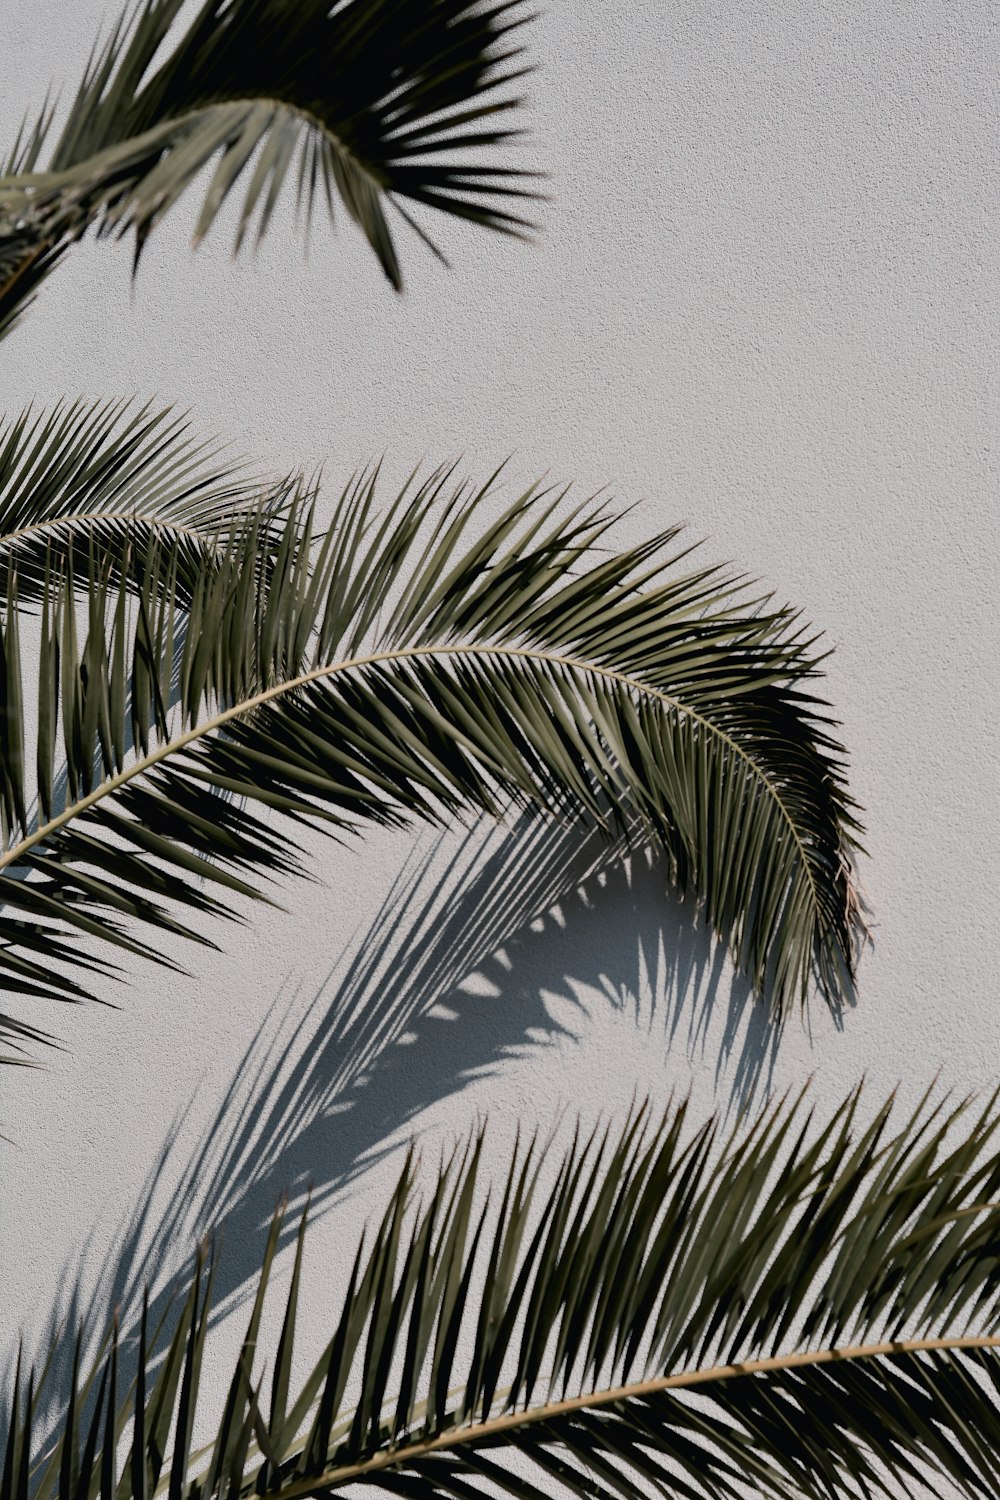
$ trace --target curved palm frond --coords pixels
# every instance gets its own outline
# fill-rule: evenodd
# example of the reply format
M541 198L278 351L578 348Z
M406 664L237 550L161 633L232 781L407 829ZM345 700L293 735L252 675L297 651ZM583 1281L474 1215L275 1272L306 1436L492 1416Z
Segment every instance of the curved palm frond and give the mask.
M179 578L190 591L200 570L223 550L235 529L260 513L276 516L304 489L298 475L267 484L245 466L226 459L220 443L191 438L187 416L130 400L75 401L38 411L28 408L15 419L0 422L0 596L6 597L13 571L21 604L40 600L46 574L72 560L87 575L92 550L116 576L126 549L135 567L150 557L152 542L169 537L177 543L174 559Z
M227 914L214 888L254 894L253 872L283 873L297 865L290 835L304 820L338 830L518 806L565 818L634 819L665 848L675 884L695 897L741 967L778 1010L805 997L812 977L835 1006L852 983L859 917L852 868L857 824L844 781L843 755L811 690L820 661L794 615L758 599L717 567L688 570L667 553L675 530L618 553L603 548L614 514L586 504L557 520L566 495L529 491L492 520L494 481L474 495L446 469L408 487L379 514L374 473L358 478L343 494L329 529L316 541L311 512L294 508L273 535L270 573L255 571L259 526L245 526L181 611L170 579L179 543L167 536L158 546L131 608L127 589L91 551L86 635L81 644L73 577L53 576L40 607L38 740L33 779L27 775L16 583L12 576L0 638L3 852L5 910L0 920L0 969L10 986L34 997L81 998L83 972L111 968L100 950L82 952L70 929L156 958L134 930L135 918L160 930L187 931L178 907ZM235 799L249 799L292 820L275 825ZM56 739L67 764L65 792L55 784Z
M97 48L59 132L50 105L16 141L0 184L0 330L9 325L64 247L94 223L102 233L137 232L137 254L149 232L206 168L210 169L196 235L206 234L224 202L241 189L237 248L249 232L263 236L285 184L294 180L297 203L309 221L318 199L333 213L336 200L360 226L391 283L399 290L402 280L387 209L392 207L430 244L403 203L431 207L507 233L521 233L529 226L513 206L532 195L523 183L531 174L508 164L500 150L521 132L502 123L522 102L512 88L526 71L513 35L528 19L521 0L349 0L334 6L323 0L204 0L185 31L174 32L182 0L144 0L125 15L103 47ZM46 147L51 147L46 169L38 167Z
M620 1130L575 1141L554 1173L536 1146L513 1152L500 1204L484 1204L476 1186L482 1136L454 1156L419 1201L409 1161L382 1221L356 1253L340 1315L321 1356L293 1395L291 1376L306 1215L302 1217L283 1323L274 1352L259 1347L263 1301L281 1230L280 1216L273 1222L250 1321L212 1442L192 1450L202 1356L212 1311L212 1272L202 1263L161 1352L143 1314L135 1389L120 1401L113 1332L85 1378L78 1350L67 1416L40 1456L32 1452L30 1379L26 1402L15 1387L0 1498L167 1494L179 1500L271 1494L289 1500L365 1485L413 1500L501 1493L538 1500L556 1485L587 1500L639 1500L649 1494L738 1497L750 1493L804 1500L912 1493L912 1484L947 1479L961 1496L993 1497L1000 1482L1000 1113L995 1096L979 1109L928 1098L897 1129L891 1099L865 1124L856 1092L818 1127L800 1097L723 1136L717 1119L691 1130L684 1104L653 1123L643 1108Z

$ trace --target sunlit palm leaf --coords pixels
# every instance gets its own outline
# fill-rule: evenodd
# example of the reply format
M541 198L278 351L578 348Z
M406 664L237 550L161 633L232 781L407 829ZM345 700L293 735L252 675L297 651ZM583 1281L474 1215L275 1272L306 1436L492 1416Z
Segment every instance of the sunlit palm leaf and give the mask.
M91 551L116 569L126 548L134 564L145 560L154 541L176 541L175 563L188 589L207 562L223 548L235 529L262 510L275 515L303 485L294 476L268 485L225 455L219 443L191 439L185 416L129 401L87 402L78 401L39 411L26 410L16 419L0 423L0 594L6 598L12 568L17 576L17 595L21 603L39 600L46 571L63 565L73 556L86 575Z
M96 222L104 233L135 229L138 244L207 167L198 232L204 235L230 195L240 195L237 241L264 233L287 182L308 221L319 199L332 216L336 201L360 225L394 287L402 281L387 209L414 223L404 203L435 208L495 229L519 233L526 223L516 206L528 195L524 171L511 165L501 150L520 132L504 124L520 102L514 86L526 70L513 35L527 18L521 0L342 0L204 0L185 30L176 26L182 0L146 0L131 9L92 59L67 116L58 131L49 106L15 144L0 182L0 330L8 326L61 249Z
M88 626L81 630L73 578L53 577L40 613L39 735L32 776L28 776L15 585L11 582L0 644L6 696L0 870L9 872L0 929L0 971L25 995L80 997L83 961L70 929L155 957L134 921L185 931L181 908L229 914L217 890L252 891L254 873L295 868L294 823L306 820L342 830L516 805L563 817L634 818L664 848L676 886L694 896L743 969L778 1009L805 997L812 978L835 1006L850 987L859 922L851 867L856 827L839 748L811 688L819 667L811 643L790 613L752 599L729 575L709 566L691 571L668 552L674 531L622 552L604 550L613 515L587 505L558 520L566 496L528 492L492 521L493 485L475 495L444 472L406 490L380 515L372 475L349 486L319 542L309 514L296 509L271 536L271 573L264 581L251 565L260 545L252 524L233 538L182 611L169 581L179 544L167 535L146 564L134 599L92 552L87 590ZM246 797L293 820L266 824L242 803ZM65 791L56 783L57 741L67 769ZM86 964L108 967L99 945Z
M994 1497L1000 1482L1000 1114L995 1097L979 1109L926 1100L896 1129L891 1100L865 1124L855 1094L818 1127L799 1103L779 1106L725 1138L715 1120L692 1130L683 1105L654 1124L644 1109L620 1131L576 1143L558 1166L535 1147L514 1153L500 1203L484 1203L477 1186L481 1139L458 1155L417 1202L409 1163L380 1225L357 1253L339 1319L331 1319L329 1343L294 1395L290 1381L305 1224L303 1217L280 1337L274 1349L259 1346L263 1299L281 1228L274 1222L244 1344L211 1442L191 1451L201 1363L213 1296L202 1266L159 1360L144 1315L136 1393L120 1405L115 1391L113 1339L75 1389L60 1431L31 1465L32 1437L23 1395L15 1393L0 1500L26 1496L117 1494L121 1500L162 1491L173 1497L325 1494L360 1483L415 1499L502 1493L537 1500L556 1486L585 1497L767 1495L810 1500L907 1492L911 1482L948 1480L960 1495ZM175 1411L176 1449L163 1458Z

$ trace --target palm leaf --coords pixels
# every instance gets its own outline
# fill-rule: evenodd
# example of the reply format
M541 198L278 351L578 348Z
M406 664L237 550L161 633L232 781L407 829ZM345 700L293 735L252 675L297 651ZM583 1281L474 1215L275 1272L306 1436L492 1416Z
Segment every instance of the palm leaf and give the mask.
M851 869L857 822L844 784L843 757L812 688L819 659L793 614L755 598L727 573L670 556L673 530L620 553L603 550L613 513L587 504L556 520L566 495L530 491L496 516L493 481L474 494L442 471L408 487L380 514L373 473L347 488L322 539L301 506L270 528L270 572L256 569L261 521L236 532L185 601L172 585L180 542L158 539L138 581L117 580L99 552L89 552L87 629L81 628L73 573L52 574L40 605L38 739L33 775L28 775L16 580L11 576L0 646L6 698L0 803L3 826L6 911L0 921L0 967L12 990L33 997L83 998L85 970L110 971L105 947L81 949L81 935L161 959L140 929L188 933L184 909L230 916L218 890L257 893L256 876L295 869L294 827L307 821L337 831L516 806L564 818L596 818L612 829L633 820L665 849L674 883L695 898L742 968L778 1010L805 997L813 977L834 1006L851 986L859 917ZM244 798L285 815L285 824L264 823ZM64 789L55 780L57 737L66 768Z
M93 56L60 129L48 103L32 128L23 128L0 179L0 330L9 324L67 244L96 222L102 233L136 232L138 250L155 224L209 167L196 235L206 233L226 201L239 190L237 244L265 233L286 183L293 183L297 205L308 222L319 199L332 216L337 200L362 229L394 287L403 284L388 212L393 209L427 241L404 204L429 207L507 232L522 232L527 225L514 206L530 194L523 184L529 174L511 165L502 150L520 133L503 123L521 103L514 86L526 71L514 35L527 19L521 0L349 0L337 6L318 0L204 0L184 30L177 24L182 0L144 0L130 9Z
M116 1342L103 1345L85 1380L76 1374L60 1432L40 1449L26 1495L95 1494L103 1464L121 1500L162 1490L176 1498L273 1493L287 1500L364 1484L402 1496L508 1494L522 1500L551 1493L552 1482L581 1497L778 1495L793 1500L898 1493L946 1479L961 1496L994 1496L1000 1479L1000 1162L997 1096L978 1108L927 1098L897 1127L891 1100L864 1123L857 1092L818 1125L800 1097L723 1136L718 1120L692 1129L683 1104L655 1123L644 1107L619 1130L576 1141L558 1165L534 1145L513 1153L500 1203L484 1205L477 1184L482 1138L455 1155L419 1199L409 1161L380 1225L359 1248L328 1344L293 1396L290 1383L306 1214L302 1215L284 1319L274 1353L257 1348L264 1298L282 1223L273 1223L248 1329L214 1440L192 1452L192 1433L211 1294L201 1266L162 1351L144 1331L132 1409L116 1407L108 1372ZM16 1380L0 1500L14 1500L16 1477L33 1447L30 1416ZM167 1467L163 1444L176 1408L178 1444ZM272 1370L269 1403L253 1371L265 1361Z
M71 560L86 575L92 550L116 577L127 549L134 568L150 557L152 542L169 537L178 544L174 555L180 578L190 592L200 571L216 557L236 529L259 512L274 516L305 486L296 475L268 484L225 456L219 443L192 439L187 418L170 410L121 400L102 402L62 402L45 411L24 410L16 419L0 422L0 594L6 597L11 576L16 574L18 599L23 603L39 601L47 570L65 567Z

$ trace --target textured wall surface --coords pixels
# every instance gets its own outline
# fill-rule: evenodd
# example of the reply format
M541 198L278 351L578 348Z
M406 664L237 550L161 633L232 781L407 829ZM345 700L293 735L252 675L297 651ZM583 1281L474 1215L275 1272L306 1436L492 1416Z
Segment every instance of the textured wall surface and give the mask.
M308 256L285 220L257 255L232 264L223 231L191 256L184 213L154 237L134 287L126 250L89 245L48 285L27 324L0 349L0 400L5 411L62 394L158 394L275 468L323 462L331 490L362 461L383 452L388 473L459 453L474 474L510 454L509 487L545 472L635 504L624 531L634 538L674 519L803 608L836 649L828 671L869 832L863 877L876 919L856 1007L838 1031L820 1009L775 1041L654 869L590 871L594 854L560 835L544 839L545 879L525 834L375 835L347 851L314 840L316 882L284 891L287 914L257 912L184 980L142 968L101 1007L57 1017L68 1047L41 1071L3 1076L0 1116L15 1145L0 1147L0 1350L44 1315L62 1278L103 1296L141 1275L150 1244L182 1258L194 1228L228 1211L232 1298L260 1248L260 1226L282 1189L311 1179L326 1210L311 1240L308 1304L319 1320L363 1217L380 1200L410 1137L435 1150L489 1112L498 1150L515 1126L625 1110L634 1094L691 1086L705 1110L813 1078L816 1097L833 1102L866 1073L874 1098L899 1083L911 1099L937 1074L958 1090L995 1084L1000 1073L999 515L1000 25L993 4L667 3L549 0L534 31L533 150L552 176L542 238L532 248L438 225L453 271L405 243L406 296L395 299L353 231L315 236ZM4 0L0 77L0 141L51 79L74 78L104 10L102 0Z

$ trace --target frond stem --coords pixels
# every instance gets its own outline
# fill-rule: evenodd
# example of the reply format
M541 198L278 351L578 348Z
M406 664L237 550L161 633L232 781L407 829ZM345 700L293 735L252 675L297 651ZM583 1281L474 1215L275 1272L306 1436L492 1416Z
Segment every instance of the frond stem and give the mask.
M164 518L139 512L118 510L68 515L64 517L55 517L0 535L0 546L7 547L27 537L50 530L54 531L60 526L82 527L102 522L119 520L148 525L152 529L190 537L211 546L217 551L222 551L221 543L213 541L210 536L196 528L185 526Z
M0 178L0 193L22 192L30 188L39 193L78 189L77 198L84 196L93 184L80 185L85 173L104 158L111 158L142 149L155 148L177 131L220 109L248 109L262 105L271 107L275 112L292 115L312 129L323 135L379 189L386 190L387 184L348 146L337 132L315 112L301 105L270 95L237 95L209 101L168 117L137 134L103 147L69 166L58 170L11 174Z
M327 1470L320 1475L282 1485L279 1500L293 1500L358 1480L378 1471L414 1462L431 1454L459 1446L467 1447L503 1434L578 1411L598 1409L676 1389L689 1389L725 1380L820 1366L837 1362L872 1359L903 1354L1000 1348L1000 1335L915 1339L806 1351L681 1372L582 1395L528 1410L511 1412L477 1423L459 1426L433 1438L390 1449L355 1464Z
M716 725L678 699L623 672L569 656L533 648L490 645L435 645L409 647L357 657L319 667L270 687L222 711L163 744L106 781L0 855L0 871L18 862L26 853L88 809L146 771L220 728L277 698L318 681L360 668L424 657L491 657L516 660L537 660L618 683L660 701L693 720L722 741L747 764L765 786L783 816L797 849L815 900L819 905L819 895L802 840L780 795L753 757Z
M24 273L56 243L50 237L39 242L26 252L16 264L14 269L0 286L0 298L4 298Z

